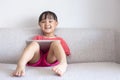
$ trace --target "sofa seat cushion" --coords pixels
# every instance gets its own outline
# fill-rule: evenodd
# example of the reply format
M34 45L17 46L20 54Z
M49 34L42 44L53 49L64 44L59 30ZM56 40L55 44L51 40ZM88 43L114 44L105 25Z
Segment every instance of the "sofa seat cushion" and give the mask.
M51 71L51 68L53 67L27 67L26 70L26 75L23 77L11 77L11 74L16 67L16 64L8 64L0 63L0 76L1 80L120 80L120 64L115 63L111 62L97 62L95 63L79 63L69 64L67 71L62 77L60 77L54 74L55 73Z

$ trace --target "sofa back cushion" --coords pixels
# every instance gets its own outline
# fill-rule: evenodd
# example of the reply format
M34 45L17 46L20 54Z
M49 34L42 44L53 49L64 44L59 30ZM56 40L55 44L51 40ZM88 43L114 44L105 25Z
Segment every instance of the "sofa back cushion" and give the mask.
M67 57L68 61L68 63L86 62L98 62L105 61L103 62L109 61L111 62L116 61L115 47L114 38L114 32L112 30L94 29L75 29L65 28L67 29L61 28L63 29L58 28L57 30L56 28L56 35L60 36L68 43L68 47L69 45L71 51L71 55ZM27 40L36 35L41 33L40 30L41 29L32 29L34 28L26 29L21 29L17 28L3 29L4 28L0 29L0 62L9 63L16 63L18 60L23 50L26 45L26 40Z

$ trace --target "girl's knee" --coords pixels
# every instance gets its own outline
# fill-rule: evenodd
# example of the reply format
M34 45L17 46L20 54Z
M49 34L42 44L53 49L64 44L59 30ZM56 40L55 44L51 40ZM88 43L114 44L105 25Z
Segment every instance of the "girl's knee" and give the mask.
M33 47L40 48L40 47L39 43L35 42L31 42L29 46Z
M55 47L61 45L59 40L55 40L57 41L53 41L51 44L52 47Z

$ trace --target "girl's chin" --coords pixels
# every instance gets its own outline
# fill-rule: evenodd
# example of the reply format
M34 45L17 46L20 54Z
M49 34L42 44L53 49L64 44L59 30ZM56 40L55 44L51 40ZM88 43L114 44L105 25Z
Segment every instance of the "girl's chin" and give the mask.
M43 33L48 34L53 33L50 31L46 31Z
M47 29L49 30L43 30L46 32L50 32L52 30Z

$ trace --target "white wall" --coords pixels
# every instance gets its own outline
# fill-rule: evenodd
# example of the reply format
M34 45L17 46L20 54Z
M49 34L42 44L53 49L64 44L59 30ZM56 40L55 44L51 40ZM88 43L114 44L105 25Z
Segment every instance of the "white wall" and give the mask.
M55 12L57 14L59 21L59 25L60 29L62 27L68 28L72 27L76 28L80 27L81 28L89 28L93 27L98 28L119 28L120 26L120 0L0 0L0 28L4 28L23 27L27 28L28 27L34 27L38 26L37 21L40 13L46 10L50 10Z

